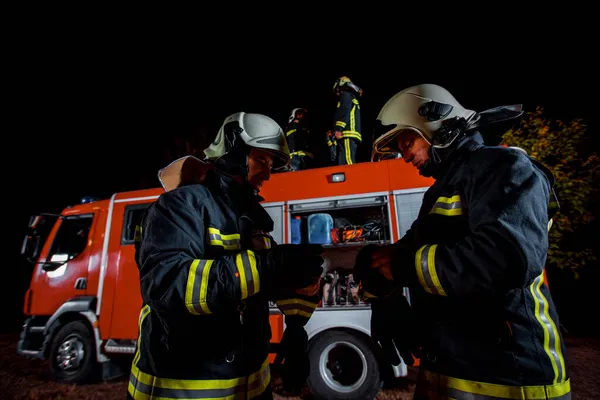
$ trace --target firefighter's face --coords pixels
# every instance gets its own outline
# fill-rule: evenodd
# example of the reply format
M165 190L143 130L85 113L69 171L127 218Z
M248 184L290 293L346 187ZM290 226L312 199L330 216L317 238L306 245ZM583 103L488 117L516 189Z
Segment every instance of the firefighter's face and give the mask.
M255 189L259 190L265 181L269 180L273 163L273 155L266 151L252 148L248 156L248 164L249 168L248 175L248 181Z
M417 168L422 167L429 158L429 152L430 144L421 136L418 133L411 130L406 130L397 136L397 145L406 163L410 163Z

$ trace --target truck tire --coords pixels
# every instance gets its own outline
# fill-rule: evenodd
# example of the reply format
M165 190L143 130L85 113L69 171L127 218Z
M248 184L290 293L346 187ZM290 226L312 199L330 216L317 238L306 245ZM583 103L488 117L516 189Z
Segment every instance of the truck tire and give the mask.
M318 399L336 400L341 399L374 399L381 389L383 383L380 374L377 358L369 345L361 335L339 330L330 330L322 333L312 340L309 348L310 370L308 381L308 385L313 395Z
M84 383L90 381L96 370L96 364L95 343L92 333L84 323L80 321L73 321L66 324L59 329L52 341L49 357L50 368L53 375L58 381L68 383Z

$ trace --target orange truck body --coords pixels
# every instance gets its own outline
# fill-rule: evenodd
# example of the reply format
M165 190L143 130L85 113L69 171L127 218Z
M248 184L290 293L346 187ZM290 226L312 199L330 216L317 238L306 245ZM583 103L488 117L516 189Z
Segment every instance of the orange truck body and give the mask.
M18 352L26 357L51 358L54 338L62 326L75 319L86 323L94 337L95 361L101 364L109 362L115 355L133 354L138 333L137 321L142 303L140 291L138 269L134 260L133 237L137 214L164 192L162 188L115 193L111 198L67 207L56 220L36 255L36 265L25 298L23 312L28 318L24 326ZM404 213L399 196L412 193L422 193L434 182L419 175L414 168L400 159L344 166L317 168L308 170L273 174L260 192L264 199L263 205L274 218L276 228L272 236L279 243L291 243L290 228L292 216L305 209L327 209L328 204L343 210L345 206L357 208L362 203L377 202L386 215L387 242L392 243L398 240L410 221L414 220L421 198L411 199L409 214ZM56 242L62 225L74 219L75 227L81 221L88 221L88 231L77 254L57 254ZM272 343L280 342L284 329L284 317L273 307L271 317ZM316 326L310 326L312 337L333 326ZM325 246L333 251L345 251L345 244ZM353 306L336 307L346 313L354 311ZM47 268L47 262L57 263ZM364 311L365 305L356 307ZM339 182L333 177L344 178ZM104 377L112 375L109 370Z

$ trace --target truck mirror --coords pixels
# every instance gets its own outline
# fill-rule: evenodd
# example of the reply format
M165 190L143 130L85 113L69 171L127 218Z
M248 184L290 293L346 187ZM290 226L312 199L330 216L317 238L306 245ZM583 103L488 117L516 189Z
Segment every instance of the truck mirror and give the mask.
M21 255L31 262L35 262L35 260L39 254L40 238L38 235L31 235L27 234L24 239L21 250Z

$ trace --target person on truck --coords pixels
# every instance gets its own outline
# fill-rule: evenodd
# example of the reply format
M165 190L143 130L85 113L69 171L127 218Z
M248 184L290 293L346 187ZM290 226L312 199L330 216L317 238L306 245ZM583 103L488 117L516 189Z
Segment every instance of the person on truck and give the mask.
M293 171L304 170L312 167L314 159L313 155L309 150L309 134L310 132L308 128L308 111L304 108L294 108L291 112L289 117L288 124L285 131L288 146L291 153L291 160L290 164Z
M396 94L381 109L376 122L378 133L373 150L373 162L396 150L423 175L435 178L435 183L425 193L419 215L403 238L393 245L369 250L370 255L356 266L365 276L374 270L389 286L362 281L366 291L373 293L383 305L372 310L372 322L375 327L387 326L385 333L380 330L373 337L386 349L393 340L401 353L419 352L420 362L415 398L570 399L570 382L566 350L560 330L559 318L543 274L548 248L548 224L555 211L554 178L547 168L520 150L498 146L488 128L522 115L521 106L504 106L479 113L462 107L449 91L437 85L424 84L408 88ZM394 311L394 301L406 301L397 296L403 286L410 288L413 310L418 331L407 338L403 303L397 303L399 312Z
M271 170L286 167L291 159L283 131L275 121L265 115L240 112L226 118L215 139L205 151L206 161L190 156L177 160L159 172L159 178L166 191L147 209L140 224L136 254L139 271L143 304L139 319L139 336L128 387L128 396L133 399L162 398L226 398L271 399L269 362L270 322L269 301L275 301L285 315L286 327L276 361L283 362L282 377L287 388L298 390L303 384L308 373L306 324L316 306L323 260L320 245L277 245L272 239L273 221L260 203L259 191L264 181L269 179Z
M356 163L356 154L359 143L362 142L361 129L361 116L359 99L364 91L356 85L346 76L341 76L334 82L333 91L335 96L339 98L334 116L334 126L326 135L326 140L327 144L330 149L335 148L332 154L336 154L337 158L331 160L336 161L336 165L350 165Z

